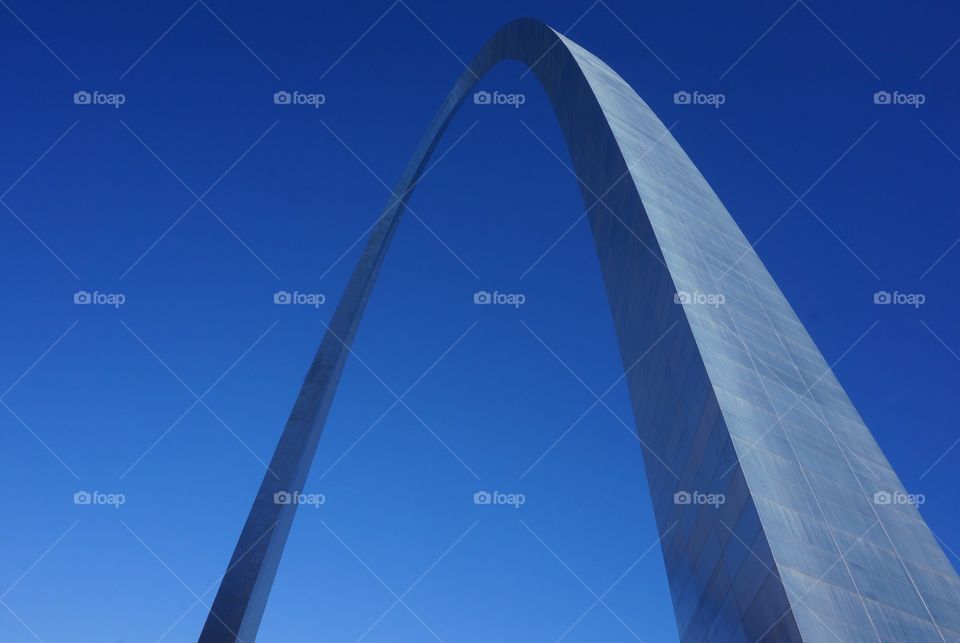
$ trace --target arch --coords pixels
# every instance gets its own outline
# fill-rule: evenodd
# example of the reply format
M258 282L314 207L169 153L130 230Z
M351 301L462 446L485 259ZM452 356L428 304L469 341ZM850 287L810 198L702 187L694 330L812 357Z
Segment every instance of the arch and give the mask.
M539 21L524 18L507 24L487 42L449 93L397 184L395 194L374 227L310 367L269 467L252 506L200 637L200 643L254 641L297 506L273 502L275 493L302 491L349 351L405 204L446 127L477 81L500 60L515 59L533 70L553 105L580 183L608 297L643 453L680 635L683 641L827 640L835 634L847 641L960 639L960 580L915 508L877 506L873 494L904 492L898 479L806 331L724 206L665 126L628 84L599 59ZM722 495L723 505L700 505L687 499L697 492Z

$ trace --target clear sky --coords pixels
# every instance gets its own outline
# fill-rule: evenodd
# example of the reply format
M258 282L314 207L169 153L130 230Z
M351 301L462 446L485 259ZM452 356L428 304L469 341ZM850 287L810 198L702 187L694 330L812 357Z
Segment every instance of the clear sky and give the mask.
M926 496L922 514L950 551L960 551L960 519L956 514L960 316L956 288L960 257L959 10L951 3L781 1L760 3L546 2L248 2L80 3L1 0L0 10L0 297L0 480L5 518L0 523L0 641L193 641L197 635L293 400L363 241L419 139L463 66L496 29L516 16L537 16L596 54L624 77L668 125L734 216L823 352L909 491ZM416 190L364 319L305 490L326 502L299 510L258 641L676 641L677 634L638 444L634 437L621 366L589 233L580 196L557 125L534 76L507 62L482 81L480 89L524 96L522 106L464 104L437 152L439 161ZM478 290L524 294L522 307L473 305ZM523 506L475 505L478 491L523 494ZM276 291L324 295L319 306L273 304ZM921 305L873 303L879 290L924 296ZM721 97L722 105L675 103L681 91ZM297 104L274 104L277 91L324 96ZM79 492L100 493L91 504L75 504ZM81 290L103 303L74 304Z

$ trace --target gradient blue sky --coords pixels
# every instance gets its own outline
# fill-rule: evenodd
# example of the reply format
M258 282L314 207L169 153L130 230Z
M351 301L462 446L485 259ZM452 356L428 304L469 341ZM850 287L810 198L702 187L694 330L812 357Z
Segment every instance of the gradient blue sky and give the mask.
M525 14L543 19L606 61L630 83L668 125L740 224L844 385L909 491L927 496L921 513L949 549L960 551L960 518L956 515L957 464L960 315L957 298L960 179L958 100L960 13L953 3L787 1L762 3L510 2L233 3L1 2L0 11L0 245L0 392L0 481L5 519L0 522L0 638L4 641L193 641L216 586L315 348L360 249L355 244L380 213L392 184L466 61L501 24ZM479 87L526 96L522 107L464 105L437 152L444 157L419 186L397 237L354 347L360 361L349 363L305 491L325 494L325 505L299 511L258 641L523 641L676 641L677 636L632 417L622 382L580 419L622 371L586 223L564 234L584 210L558 128L536 79L516 64L502 64ZM472 305L479 289L526 294L522 308ZM526 494L521 509L472 504L480 489ZM322 307L273 305L276 290L324 293ZM323 107L274 105L277 90L325 94ZM123 507L74 505L79 490L125 494ZM925 294L922 307L874 305L879 290ZM125 295L121 308L73 304L78 290ZM680 90L724 94L721 108L674 104ZM73 104L78 90L124 94L122 107ZM922 107L874 104L880 90L925 96ZM414 384L402 407L393 397Z

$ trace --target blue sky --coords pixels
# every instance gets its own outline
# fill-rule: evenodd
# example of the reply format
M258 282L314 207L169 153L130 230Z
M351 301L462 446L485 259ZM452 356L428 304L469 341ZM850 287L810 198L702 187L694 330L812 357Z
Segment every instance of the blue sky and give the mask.
M604 60L627 80L669 126L741 226L836 373L909 491L926 495L922 515L950 550L960 551L960 521L956 513L960 321L955 284L960 263L958 90L960 13L946 2L922 8L897 2L643 3L621 2L351 3L72 3L2 0L0 8L0 124L0 290L5 304L0 323L0 473L6 519L0 523L0 639L7 641L194 641L298 387L361 247L357 244L387 201L392 186L462 66L500 25L523 14L541 18ZM525 95L522 107L465 104L437 152L444 157L418 187L368 309L343 380L305 491L326 499L299 511L258 640L477 641L675 641L677 636L638 445L623 383L613 386L621 367L589 233L584 222L565 233L584 210L558 128L536 78L508 62L485 77L479 88ZM525 294L522 307L473 305L476 290ZM278 290L325 295L323 306L276 306L272 295ZM479 490L524 494L521 507L474 505ZM324 95L323 105L275 105L277 90ZM922 306L874 304L877 291L924 295ZM74 504L75 492L122 494L123 506ZM723 95L720 107L674 103L678 91ZM77 291L124 296L120 306L74 304ZM107 102L124 104L74 104L78 90Z

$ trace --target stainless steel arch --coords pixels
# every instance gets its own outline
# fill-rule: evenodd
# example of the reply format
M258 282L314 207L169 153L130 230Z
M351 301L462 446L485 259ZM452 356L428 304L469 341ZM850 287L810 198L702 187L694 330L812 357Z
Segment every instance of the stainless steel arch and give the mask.
M447 97L397 185L395 193L372 232L310 368L269 467L247 519L199 640L203 643L254 641L297 506L274 503L274 493L302 490L351 345L404 206L445 128L478 79L502 59L518 59L535 73L553 105L580 181L618 338L652 494L681 638L685 641L826 640L839 636L844 641L937 641L960 638L960 581L915 507L877 501L878 494L903 494L902 485L796 316L721 202L666 128L628 84L596 57L540 22L526 18L508 24L485 45ZM723 494L726 501L717 508L688 500L697 493Z

